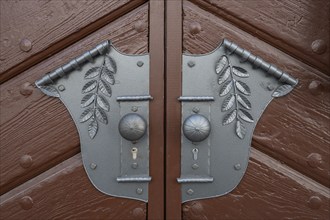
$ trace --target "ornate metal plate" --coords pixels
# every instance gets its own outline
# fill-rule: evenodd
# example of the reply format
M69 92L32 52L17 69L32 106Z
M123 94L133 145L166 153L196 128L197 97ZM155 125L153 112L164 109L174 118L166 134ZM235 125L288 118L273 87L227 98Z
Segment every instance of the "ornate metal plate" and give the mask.
M248 164L250 147L253 131L264 110L274 97L284 96L292 90L298 81L277 68L231 42L226 40L211 53L203 55L183 55L183 70L182 95L179 99L182 103L182 127L183 131L181 153L181 176L177 181L182 184L182 202L198 199L215 197L229 193L239 184L246 170Z
M93 185L100 191L108 195L135 199L147 202L148 198L148 183L151 179L149 175L149 139L148 135L149 103L151 99L149 92L149 55L131 56L119 53L108 40L95 48L76 58L67 64L55 70L36 82L36 84L45 94L60 98L70 113L79 133L83 163L89 178Z

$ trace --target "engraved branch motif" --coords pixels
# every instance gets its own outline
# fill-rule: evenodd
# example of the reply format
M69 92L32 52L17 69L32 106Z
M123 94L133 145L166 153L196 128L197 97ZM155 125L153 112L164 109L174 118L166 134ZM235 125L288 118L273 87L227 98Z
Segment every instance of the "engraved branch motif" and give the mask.
M236 135L241 139L245 138L246 133L246 129L244 125L243 121L250 123L254 123L254 120L250 113L246 110L250 110L252 106L250 102L246 96L251 95L251 91L248 85L242 81L235 78L236 77L241 78L245 78L249 77L249 73L244 69L240 67L232 65L228 57L225 55L223 55L216 64L215 70L218 75L218 84L223 86L220 89L219 96L226 96L222 104L221 110L224 112L231 110L230 113L226 114L223 120L222 124L227 125L231 123L236 119ZM235 106L234 109L230 110Z
M86 72L84 78L90 80L82 87L82 93L86 95L82 98L81 103L81 107L86 109L82 113L80 117L80 122L83 123L89 121L88 128L88 132L91 139L94 138L98 131L98 121L104 124L108 124L107 114L105 113L110 111L110 106L105 96L111 97L112 93L111 87L115 82L114 75L117 71L116 62L109 56L105 55L101 67L93 67Z

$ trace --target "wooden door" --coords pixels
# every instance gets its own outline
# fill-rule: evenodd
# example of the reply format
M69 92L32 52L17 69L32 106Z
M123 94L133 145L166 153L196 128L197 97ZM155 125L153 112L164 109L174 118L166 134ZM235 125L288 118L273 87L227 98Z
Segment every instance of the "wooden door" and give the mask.
M329 179L330 127L329 112L330 108L329 53L329 1L297 1L249 0L245 1L221 0L185 0L181 1L167 1L166 20L166 37L167 41L166 70L167 77L166 110L166 213L168 219L262 219L329 219ZM175 100L181 93L181 53L201 54L213 51L224 38L229 39L299 79L299 84L292 93L285 97L272 101L260 119L254 132L249 165L246 173L238 187L227 195L221 197L188 202L181 205L180 196L180 187L174 180L180 175L180 104Z
M1 129L0 219L236 219L329 219L329 171L330 121L329 36L329 1L317 0L290 1L254 0L239 1L201 0L118 0L18 1L2 0L0 30ZM225 37L258 55L299 79L300 83L290 95L273 101L262 116L254 133L248 170L239 186L226 196L189 202L182 204L180 186L175 179L180 176L181 107L177 99L181 94L181 64L182 52L196 54L208 53L220 44ZM153 179L149 187L149 200L147 204L137 201L106 196L96 190L89 181L82 165L78 135L75 126L63 104L58 100L44 96L39 90L33 87L33 82L48 72L63 64L106 39L110 39L121 52L132 54L150 53L150 92L154 99L150 104L150 174Z
M1 196L0 219L147 219L162 219L164 215L164 200L163 145L164 85L163 81L164 51L164 1L128 0L116 0L108 1L98 0L12 1L1 1L1 91ZM69 113L60 101L46 96L33 86L33 82L42 76L92 48L104 40L111 40L115 47L123 53L132 54L150 53L150 91L155 99L150 105L150 175L154 178L149 187L149 203L107 196L98 191L89 181L82 164L78 134Z

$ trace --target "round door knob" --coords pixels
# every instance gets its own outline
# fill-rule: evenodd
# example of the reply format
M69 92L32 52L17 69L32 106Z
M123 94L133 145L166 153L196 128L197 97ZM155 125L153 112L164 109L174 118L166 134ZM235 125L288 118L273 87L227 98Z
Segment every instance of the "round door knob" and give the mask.
M138 114L134 113L130 113L128 114L127 114L120 120L118 128L121 135L121 136L127 140L132 141L136 141L143 137L146 131L147 126L146 121Z
M206 139L209 135L211 130L211 126L209 120L205 117L199 114L196 114L192 115L187 118L186 119L183 124L183 132L186 138L193 142L200 142Z

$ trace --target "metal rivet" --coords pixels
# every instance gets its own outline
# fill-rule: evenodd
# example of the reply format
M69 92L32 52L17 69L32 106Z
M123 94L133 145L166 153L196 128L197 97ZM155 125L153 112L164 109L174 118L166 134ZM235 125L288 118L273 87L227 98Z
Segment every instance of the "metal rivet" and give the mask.
M193 61L189 61L187 65L192 68L193 67L195 66L195 62Z
M309 200L308 199L308 204L311 209L318 209L320 208L322 204L322 199L321 201L320 197L316 196L311 196Z
M190 211L193 213L203 213L205 211L203 206L200 202L196 201L195 201L191 204L190 205Z
M95 170L97 168L97 164L93 163L91 163L90 166L91 169Z
M315 95L319 95L323 92L324 88L324 87L320 81L314 80L309 84L308 88L311 94Z
M268 85L267 88L269 91L273 91L275 89L274 85Z
M19 202L20 206L25 210L31 209L33 206L33 202L32 198L28 196L25 196L21 198Z
M193 34L197 34L201 32L202 28L200 24L201 23L196 22L192 22L191 24L190 22L189 29L190 33Z
M241 168L241 164L237 163L239 164L235 164L234 167L235 170L240 170Z
M60 91L64 91L65 89L64 85L59 85L58 88Z
M140 61L138 61L137 64L138 67L142 67L144 64L144 62Z
M21 40L20 45L20 49L25 52L27 52L31 50L32 49L32 45L31 41L25 38Z
M142 208L138 207L139 208L135 208L132 213L133 213L133 216L140 219L143 219L144 215L145 217L145 212Z
M312 51L317 54L321 54L320 55L325 53L327 49L327 45L326 44L323 40L319 39L314 41L313 41L311 45Z
M22 85L21 85L20 89L20 93L25 96L28 96L32 94L33 92L33 87L30 82L26 82Z
M143 193L143 189L141 188L137 188L136 191L137 194L141 195Z
M23 155L20 159L19 164L20 162L20 166L24 168L27 168L31 167L31 166L33 163L32 157L29 155Z
M3 44L3 46L8 47L11 45L11 42L9 38L5 37L2 42Z
M200 109L197 107L195 107L191 110L195 113L199 113Z
M198 169L199 167L199 165L197 164L193 164L192 167L194 169Z
M192 195L194 192L194 190L192 189L188 189L187 192L188 195Z
M134 26L134 29L138 32L143 32L144 31L146 26L144 22L142 21L137 21Z
M134 106L131 108L131 111L136 112L138 111L138 107Z
M138 165L138 163L132 163L131 167L134 169L137 169Z
M322 156L320 154L316 153L312 153L308 155L307 158L307 162L310 167L315 168L319 167L322 163Z

